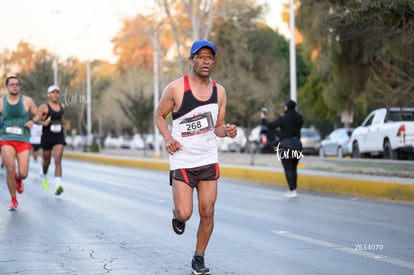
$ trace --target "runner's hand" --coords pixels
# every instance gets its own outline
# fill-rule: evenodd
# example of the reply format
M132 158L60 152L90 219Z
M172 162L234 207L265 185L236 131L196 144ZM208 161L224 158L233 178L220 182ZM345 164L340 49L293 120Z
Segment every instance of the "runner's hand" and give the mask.
M177 151L181 149L182 145L176 140L173 138L170 139L165 141L167 150L169 154L173 154Z
M225 124L225 128L226 136L231 137L229 138L233 138L237 136L237 128L235 124Z

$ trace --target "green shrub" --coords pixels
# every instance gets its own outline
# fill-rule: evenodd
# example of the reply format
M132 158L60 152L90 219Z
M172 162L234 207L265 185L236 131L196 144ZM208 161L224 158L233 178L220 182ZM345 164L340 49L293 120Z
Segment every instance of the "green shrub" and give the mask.
M100 151L99 144L97 142L93 142L91 146L90 147L90 152L98 152Z

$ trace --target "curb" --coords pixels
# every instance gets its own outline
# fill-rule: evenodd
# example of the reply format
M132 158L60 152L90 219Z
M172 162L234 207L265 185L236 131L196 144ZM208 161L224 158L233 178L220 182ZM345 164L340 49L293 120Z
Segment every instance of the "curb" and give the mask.
M298 186L303 190L355 196L396 201L409 202L414 202L414 182L408 180L397 178L383 178L370 176L320 172L305 170L303 166L299 166L298 181ZM285 187L287 187L284 172L271 168L254 168L247 166L234 166L222 164L220 168L221 177L247 181L262 184ZM143 159L109 156L99 155L91 153L77 153L65 152L65 158L70 159L110 165L153 170L169 171L169 164L167 160L153 158Z

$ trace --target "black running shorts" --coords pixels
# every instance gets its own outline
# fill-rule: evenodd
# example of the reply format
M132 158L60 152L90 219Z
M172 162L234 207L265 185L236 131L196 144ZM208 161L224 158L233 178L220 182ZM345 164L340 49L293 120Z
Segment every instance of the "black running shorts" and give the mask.
M200 181L205 181L216 180L220 177L219 170L219 163L214 163L198 167L192 168L183 168L174 170L170 170L170 185L172 185L172 179L184 182L194 189Z
M32 148L33 152L35 152L39 150L40 148L41 150L41 144L32 144Z
M66 145L65 138L65 137L62 132L62 134L58 134L54 135L55 134L48 135L46 134L42 134L41 141L41 148L46 151L52 150L54 146L59 144Z

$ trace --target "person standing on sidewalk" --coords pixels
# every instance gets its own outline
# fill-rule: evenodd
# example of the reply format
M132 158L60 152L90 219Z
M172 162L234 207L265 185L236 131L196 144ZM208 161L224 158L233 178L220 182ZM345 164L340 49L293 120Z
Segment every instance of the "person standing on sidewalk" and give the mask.
M217 137L236 137L237 133L236 124L225 124L226 93L225 88L210 78L213 69L216 61L216 47L212 42L205 40L198 40L193 43L188 61L191 68L191 72L169 83L166 87L154 115L155 123L164 139L169 156L170 170L170 183L172 190L174 208L172 222L173 231L177 234L184 234L185 222L190 219L193 209L193 192L196 188L198 195L198 207L200 219L195 250L192 260L192 268L193 274L211 274L204 262L204 255L214 227L214 209L217 196L217 186L219 175ZM172 112L172 125L170 133L167 121L167 116Z
M6 78L5 84L7 89L7 95L3 96L0 102L0 110L2 117L2 134L0 143L1 147L2 163L6 167L7 183L11 199L9 206L9 210L13 210L17 209L19 203L16 197L16 191L21 195L24 191L24 185L22 180L26 178L28 174L30 154L32 147L30 143L30 129L40 118L36 104L30 97L20 94L20 79L16 76L10 76ZM34 118L30 121L30 115ZM17 173L16 170L16 162L17 164Z
M264 125L270 129L280 128L280 143L276 146L276 151L284 169L286 179L288 184L289 190L285 195L285 197L292 198L297 197L297 168L299 161L302 156L302 146L300 140L301 136L300 132L304 122L303 117L296 110L296 102L292 100L288 100L283 104L284 114L270 123L267 119L267 114L263 112L261 113L262 125Z
M52 154L54 159L55 169L54 173L55 195L60 195L64 190L61 183L62 171L62 159L64 148L66 144L63 124L64 122L63 118L64 112L64 104L59 102L59 98L60 88L56 85L49 86L47 91L49 99L48 103L40 104L39 111L43 120L42 124L43 126L41 141L41 145L43 153L43 173L42 186L43 190L47 192L49 189L49 184L47 176L48 171L51 160Z

